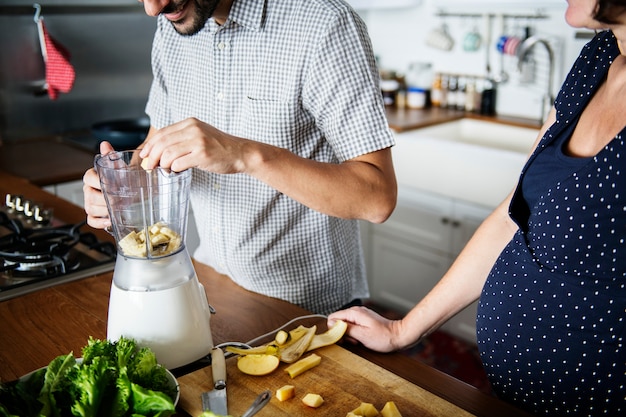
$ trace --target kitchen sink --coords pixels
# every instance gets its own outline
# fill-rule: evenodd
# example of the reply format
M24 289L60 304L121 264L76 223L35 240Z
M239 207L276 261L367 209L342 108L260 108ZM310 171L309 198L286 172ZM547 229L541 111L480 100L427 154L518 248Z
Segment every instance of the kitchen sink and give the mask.
M433 126L395 134L396 144L392 150L397 179L400 188L407 186L471 202L488 207L496 207L515 186L521 170L538 133L538 129L513 126L498 123L472 119L462 119Z
M491 148L505 150L527 154L531 148L540 130L533 128L522 127L468 118L458 120L444 123L416 130L413 133L418 136L422 136L431 138L464 143Z

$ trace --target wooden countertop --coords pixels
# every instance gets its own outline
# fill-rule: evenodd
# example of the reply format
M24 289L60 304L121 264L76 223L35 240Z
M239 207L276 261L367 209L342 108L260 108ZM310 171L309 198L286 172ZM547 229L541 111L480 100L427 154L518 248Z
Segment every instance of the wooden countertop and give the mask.
M110 272L81 280L60 285L0 302L0 381L12 380L33 370L46 365L56 356L70 352L78 354L90 336L98 338L105 338L109 294L112 276ZM207 266L195 262L196 269L200 282L204 285L209 301L218 313L211 317L211 328L215 344L227 341L248 341L279 327L292 319L309 313L301 308L284 301L250 292L238 286L228 279L215 276ZM345 344L344 347L359 356L399 376L474 415L499 417L504 415L512 417L528 415L504 402L485 394L473 387L433 368L398 353L384 354L376 353L359 346ZM42 190L25 180L0 171L0 193L20 193L33 200L55 208L56 216L62 220L73 223L84 219L83 210ZM201 361L176 371L181 376L198 370L207 365ZM110 239L109 235L102 231L96 231L101 238ZM318 326L325 326L324 321L318 321Z
M0 169L19 177L26 179L35 185L42 186L57 184L82 179L85 171L93 166L95 154L73 145L56 136L10 141L4 141L0 147Z
M496 116L486 116L474 113L470 113L458 110L443 108L412 109L387 107L386 112L389 125L395 132L403 132L413 130L447 122L468 118L476 119L524 127L538 128L542 126L538 121L519 117L494 115Z

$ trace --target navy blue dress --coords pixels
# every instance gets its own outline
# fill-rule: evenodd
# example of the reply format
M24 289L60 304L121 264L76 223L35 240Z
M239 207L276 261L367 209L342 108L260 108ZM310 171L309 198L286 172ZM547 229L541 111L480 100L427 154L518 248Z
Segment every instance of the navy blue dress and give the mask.
M612 32L602 32L586 45L569 74L556 100L557 120L547 132L524 168L510 208L510 214L520 228L494 265L481 294L477 318L477 336L482 359L494 389L499 397L537 415L566 416L626 416L626 355L624 348L626 297L626 165L625 127L596 157L574 158L563 154L562 145L569 137L583 109L606 76L609 67L619 52Z

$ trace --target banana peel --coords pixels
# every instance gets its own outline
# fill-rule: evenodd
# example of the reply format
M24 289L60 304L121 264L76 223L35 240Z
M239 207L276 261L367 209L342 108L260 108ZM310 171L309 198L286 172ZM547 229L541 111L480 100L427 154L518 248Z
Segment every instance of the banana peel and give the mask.
M226 346L225 351L240 355L259 354L265 354L279 356L280 358L280 351L287 348L295 343L305 335L310 329L301 325L298 327L289 331L286 342L279 346L278 344L274 342L256 347L250 348L241 348L233 346Z
M228 352L243 356L253 354L266 354L271 355L278 356L278 346L271 344L267 344L269 345L264 345L256 347L248 348L243 348L232 346L226 346L225 349Z
M315 325L309 328L305 328L306 330L304 334L297 340L284 346L279 349L279 357L282 362L288 363L292 363L298 360L307 350L307 349L314 337L317 329Z
M224 350L238 355L263 354L278 356L281 361L287 363L292 363L296 361L305 353L322 347L331 345L338 342L343 336L347 329L347 323L341 320L337 320L334 325L325 332L320 334L316 334L317 326L307 327L301 325L289 332L286 342L281 345L277 344L276 341L268 344L248 349L231 346L227 346Z
M320 334L316 334L313 338L307 349L307 352L316 349L334 344L338 342L342 338L346 331L348 326L347 321L339 320L334 323L332 327L325 332Z

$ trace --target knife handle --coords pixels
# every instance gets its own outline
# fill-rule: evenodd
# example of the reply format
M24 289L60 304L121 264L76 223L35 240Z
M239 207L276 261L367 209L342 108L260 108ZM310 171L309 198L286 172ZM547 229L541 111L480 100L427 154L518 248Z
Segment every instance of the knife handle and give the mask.
M212 373L214 384L215 389L221 389L225 388L226 384L226 369L224 353L220 348L213 348L211 352L211 361Z

